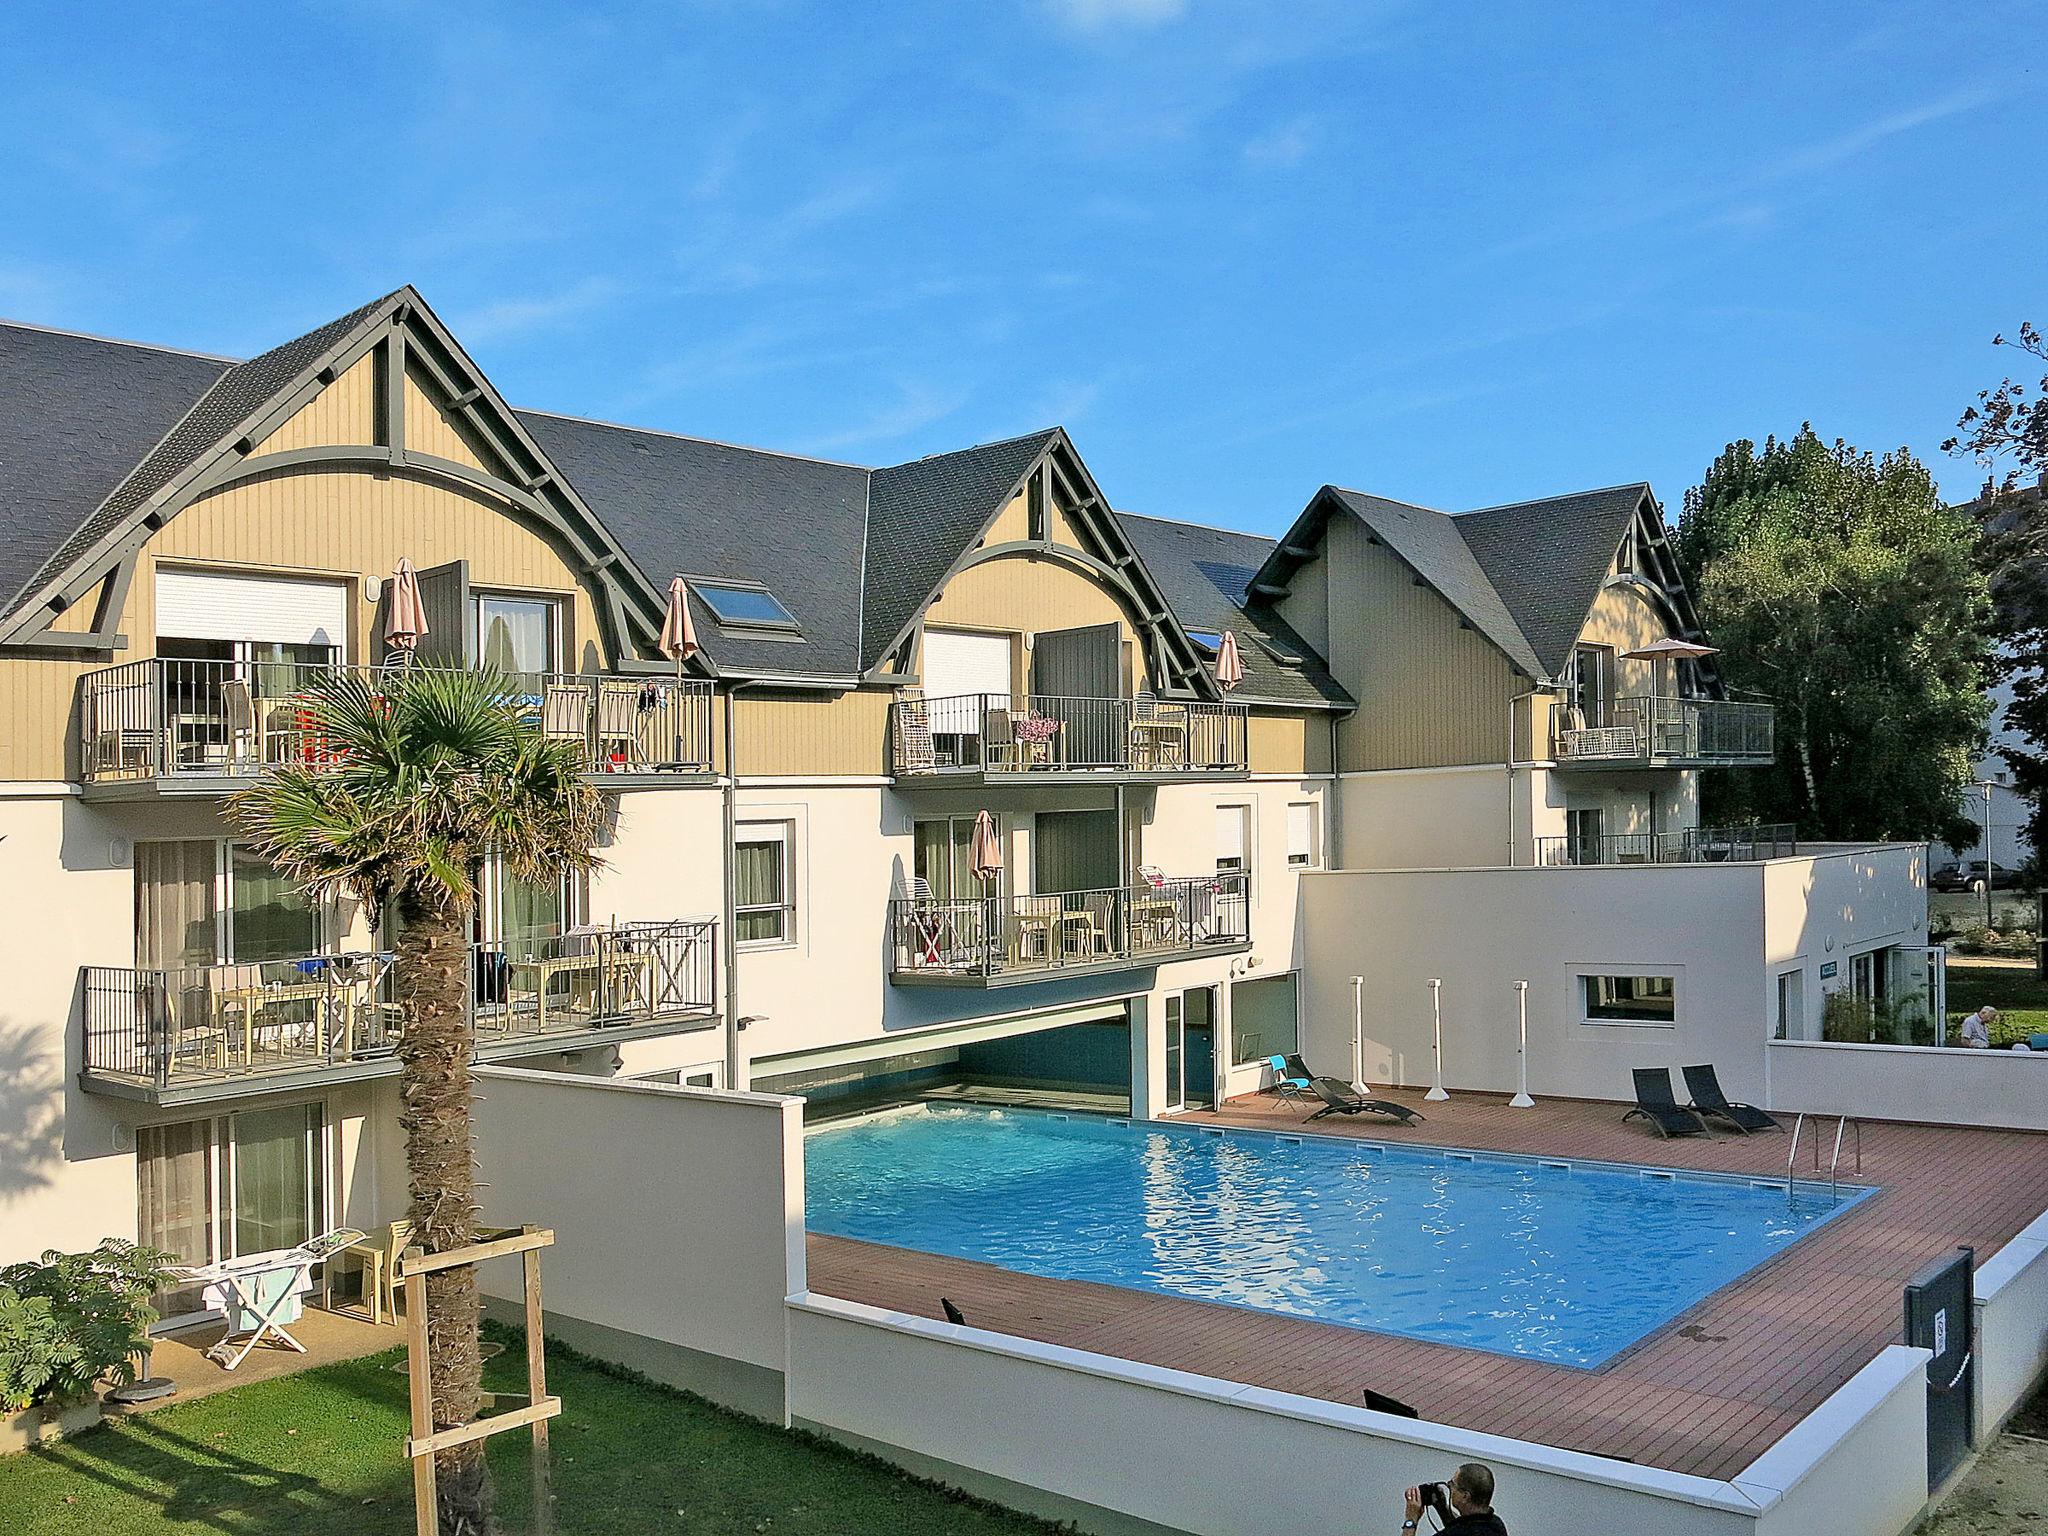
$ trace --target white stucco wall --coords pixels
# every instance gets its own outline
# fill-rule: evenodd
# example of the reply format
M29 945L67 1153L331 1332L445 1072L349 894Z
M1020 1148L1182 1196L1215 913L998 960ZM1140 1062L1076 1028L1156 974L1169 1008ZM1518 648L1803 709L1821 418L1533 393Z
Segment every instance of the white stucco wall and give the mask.
M1844 955L1893 934L1909 939L1916 902L1925 922L1920 849L1913 847L1746 864L1331 872L1304 879L1305 1045L1314 1068L1346 1076L1350 1052L1353 974L1365 977L1366 1080L1426 1085L1431 1080L1430 978L1441 978L1445 1075L1450 1086L1508 1092L1517 1085L1516 980L1528 980L1529 1078L1532 1092L1627 1100L1632 1097L1631 1068L1712 1061L1731 1097L1763 1102L1775 970L1766 961L1767 945L1789 966L1799 953ZM1673 1025L1589 1023L1584 1018L1582 974L1675 976L1678 1007Z

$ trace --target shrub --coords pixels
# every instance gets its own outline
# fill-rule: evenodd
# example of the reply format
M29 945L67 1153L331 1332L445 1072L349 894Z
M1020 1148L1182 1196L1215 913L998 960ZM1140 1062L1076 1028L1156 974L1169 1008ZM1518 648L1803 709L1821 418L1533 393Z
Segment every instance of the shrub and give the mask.
M45 1252L41 1259L0 1268L0 1412L45 1404L60 1405L91 1398L101 1380L110 1376L123 1385L134 1380L134 1355L147 1344L148 1328L159 1318L149 1301L168 1279L175 1256L125 1240L109 1238L87 1253Z

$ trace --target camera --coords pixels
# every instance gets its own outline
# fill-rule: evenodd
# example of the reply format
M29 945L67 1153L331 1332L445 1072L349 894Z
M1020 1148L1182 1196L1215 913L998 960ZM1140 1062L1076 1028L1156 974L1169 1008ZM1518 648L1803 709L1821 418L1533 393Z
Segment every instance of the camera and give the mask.
M1424 1510L1433 1512L1446 1521L1454 1516L1450 1501L1450 1485L1445 1482L1425 1482L1417 1485L1418 1494Z

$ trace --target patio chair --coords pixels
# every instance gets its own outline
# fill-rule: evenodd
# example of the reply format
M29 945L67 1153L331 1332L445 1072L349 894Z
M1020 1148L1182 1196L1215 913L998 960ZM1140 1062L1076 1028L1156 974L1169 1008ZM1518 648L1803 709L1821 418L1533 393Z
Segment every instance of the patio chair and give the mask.
M1365 1407L1371 1410L1411 1419L1420 1419L1419 1411L1411 1405L1370 1388L1364 1388L1362 1392Z
M1323 1105L1306 1118L1312 1122L1331 1115L1350 1115L1364 1113L1384 1115L1405 1126L1420 1122L1425 1118L1406 1106L1393 1101L1353 1095L1346 1084L1329 1077L1317 1077L1310 1080L1310 1090Z
M642 756L639 739L642 687L633 683L603 683L598 686L595 729L598 766L601 770L617 767L621 770L639 767Z
M939 1300L947 1323L957 1326L966 1326L966 1319L964 1314L958 1306L950 1299L942 1295Z
M1284 1056L1276 1054L1268 1058L1268 1064L1274 1074L1271 1090L1283 1101L1311 1102L1311 1078L1305 1073L1297 1075Z
M1782 1126L1771 1114L1751 1105L1728 1100L1718 1082L1716 1070L1712 1064L1682 1067L1683 1076L1691 1099L1690 1108L1703 1117L1711 1117L1731 1125L1744 1134L1760 1130L1783 1130Z
M1623 1114L1624 1121L1640 1116L1649 1121L1661 1137L1710 1134L1705 1121L1694 1111L1677 1104L1668 1068L1633 1069L1636 1107Z
M352 1241L338 1251L335 1256L351 1255L359 1259L363 1302L373 1324L398 1316L398 1297L403 1293L396 1276L399 1258L412 1238L413 1228L410 1221L402 1219L388 1223L383 1229ZM331 1261L323 1267L323 1306L332 1311L331 1283L337 1266Z

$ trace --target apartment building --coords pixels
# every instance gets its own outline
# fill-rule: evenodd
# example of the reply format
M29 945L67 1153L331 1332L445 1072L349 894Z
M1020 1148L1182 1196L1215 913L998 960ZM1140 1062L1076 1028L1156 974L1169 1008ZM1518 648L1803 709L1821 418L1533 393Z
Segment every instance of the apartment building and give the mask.
M601 870L534 887L484 868L469 986L480 1058L556 1070L801 1092L814 1115L930 1092L1170 1115L1261 1086L1267 1057L1303 1046L1334 1064L1360 1023L1374 1075L1423 1072L1426 978L1450 976L1459 1080L1496 1087L1515 1061L1502 977L1529 977L1538 1030L1557 1030L1552 1092L1624 1093L1628 1060L1712 1044L1717 1029L1816 1034L1826 991L1910 986L1920 850L1860 850L1854 902L1793 833L1700 829L1697 775L1770 757L1769 705L1727 699L1644 485L1454 516L1325 487L1280 541L1118 512L1059 427L888 467L835 463L511 407L418 294L404 288L247 362L0 324L0 1126L0 1259L131 1233L195 1259L280 1246L335 1223L372 1227L404 1206L387 930L370 913L305 898L233 835L225 797L275 764L332 761L305 704L332 672L386 673L386 613L401 562L416 569L428 625L411 665L494 667L516 709L578 749L612 810ZM667 588L682 577L702 647L679 668L658 650ZM1728 882L1710 909L1697 901L1701 871Z
M599 872L537 888L484 869L470 978L480 1057L564 1070L803 1090L822 1109L905 1086L1057 1085L1153 1115L1257 1084L1256 1056L1295 1045L1298 871L1324 863L1332 717L1352 702L1284 621L1239 619L1230 583L1247 578L1264 541L1118 517L1060 429L881 469L835 464L511 408L416 292L404 289L246 362L11 325L0 328L0 810L1 1118L14 1129L0 1209L4 1257L130 1232L193 1257L273 1247L330 1224L387 1221L404 1203L388 960L373 914L305 898L233 835L225 797L275 763L331 761L305 706L321 678L343 668L381 676L385 611L401 560L416 568L429 624L414 665L493 666L545 733L577 743L614 813ZM657 651L666 587L684 577L702 649L680 670ZM1215 677L1225 630L1241 645L1243 682L1228 690ZM992 819L1000 870L971 846L981 813Z

